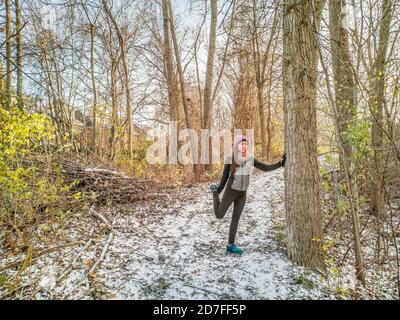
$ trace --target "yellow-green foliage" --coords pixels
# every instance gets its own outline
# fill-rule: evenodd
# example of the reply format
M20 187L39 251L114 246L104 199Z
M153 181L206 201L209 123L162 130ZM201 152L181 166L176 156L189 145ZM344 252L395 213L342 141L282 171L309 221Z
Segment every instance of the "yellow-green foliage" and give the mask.
M1 157L3 162L26 154L38 148L44 141L50 141L54 139L54 130L49 119L45 115L36 113L28 114L14 107L11 111L6 111L5 109L0 107L0 143Z
M354 119L350 125L345 132L346 139L348 140L353 147L353 151L352 156L354 160L358 160L363 157L372 155L372 149L370 145L371 137L371 123L369 119Z
M0 107L0 231L5 239L14 238L15 244L5 243L14 249L18 249L18 245L27 245L32 234L27 231L35 228L45 218L53 219L54 211L50 210L52 204L56 202L62 185L62 179L51 179L47 168L37 168L32 157L40 153L42 157L55 137L55 131L49 119L44 115L36 113L28 114L15 108L9 111Z
M44 115L35 113L33 114L27 114L15 108L8 112L4 108L0 108L0 185L3 191L9 192L16 196L20 196L30 199L31 195L29 189L32 185L32 179L35 174L35 168L32 166L23 166L23 160L26 160L28 155L42 147L45 142L53 140L54 136L54 129L49 121ZM44 181L38 178L35 182L37 189L45 191Z

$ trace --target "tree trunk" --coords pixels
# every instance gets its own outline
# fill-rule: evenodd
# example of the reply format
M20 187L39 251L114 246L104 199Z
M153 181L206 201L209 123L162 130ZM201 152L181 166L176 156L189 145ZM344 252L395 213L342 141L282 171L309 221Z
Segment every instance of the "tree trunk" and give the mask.
M211 129L212 105L213 80L214 70L214 64L216 48L216 41L217 19L218 14L217 7L217 0L210 0L211 6L211 18L210 27L209 42L207 62L206 72L206 76L204 92L203 107L203 121L202 128L207 129ZM212 167L210 162L211 157L212 147L208 142L208 156L209 164L205 165L205 170L210 171Z
M4 107L4 95L3 78L3 62L1 58L0 61L0 107Z
M271 115L272 110L271 106L272 86L273 76L274 56L272 59L270 72L268 84L268 89L269 87L267 98L267 112L266 131L267 139L266 154L266 158L269 160L271 156L272 138L272 131L273 133L272 123L271 118L272 120L272 113Z
M117 63L116 61L112 61L111 72L111 83L112 105L111 126L111 132L109 142L109 158L112 159L114 158L114 149L116 132L117 122L118 121L117 108L116 75L117 67Z
M348 33L347 29L343 28L343 17L342 8L346 5L344 0L329 0L329 7L330 44L332 56L333 76L335 92L335 102L338 113L338 124L345 153L345 157L351 162L352 147L345 134L356 114L355 99L355 86L353 74L353 69L351 64L349 46ZM343 170L343 164L345 160L343 158L340 162Z
M217 18L218 13L217 8L217 0L210 0L211 4L211 19L209 39L209 44L207 61L206 78L204 94L203 119L203 128L207 129L211 129L211 111L212 107L211 102L214 64L216 47L216 40Z
M174 18L172 5L171 0L167 0L170 25L170 27L174 48L179 79L182 102L185 118L187 128L189 129L193 128L191 119L189 113L189 108L186 96L185 87L185 81L183 71L178 43L176 35ZM194 141L190 140L190 144L192 152L192 166L195 180L199 180L199 166L194 163L198 161L194 157L194 151L197 147Z
M266 132L265 127L266 129L265 120L264 100L263 95L263 86L257 85L257 94L258 108L260 120L260 131L262 147L262 157L265 159L267 156L267 149L268 145L266 137Z
M385 80L386 58L389 38L389 34L392 15L392 0L383 0L382 7L382 13L380 25L378 49L375 61L374 70L374 79L372 83L372 89L370 95L370 105L372 117L372 129L371 144L374 149L374 160L375 168L373 168L373 186L371 204L373 214L382 219L385 215L384 189L383 160L383 151L381 150L383 142L383 132L381 128L383 125L383 108L385 93Z
M342 163L348 191L347 193L349 197L350 209L352 217L353 229L355 261L356 277L365 286L365 279L361 247L360 232L360 227L359 212L357 202L357 193L354 187L355 185L355 181L352 176L350 159L346 156L345 145L342 140L342 135L339 126L339 114L336 107L336 102L332 91L329 77L329 73L322 57L321 58L321 63L327 82L327 88L329 100L332 107L335 129L337 144L339 148L340 158L344 161ZM336 182L336 176L334 178Z
M10 110L11 104L11 100L12 94L11 96L12 78L12 46L11 23L11 19L10 0L5 0L6 12L6 61L6 91L6 108Z
M97 131L96 133L97 119L97 88L94 71L95 67L94 66L95 61L94 60L94 52L95 46L94 42L95 38L95 31L96 27L95 26L90 19L90 17L85 4L82 1L82 5L85 13L90 25L90 69L92 85L93 94L92 117L92 139L91 143L92 151L95 152L97 151L96 144L96 139Z
M95 77L94 72L94 45L95 31L95 27L92 23L90 24L91 40L90 58L91 70L92 89L93 91L93 108L92 112L93 112L92 134L92 152L96 152L96 140L97 112L97 89Z
M239 55L238 65L239 63L239 77L238 77L233 98L234 102L234 118L233 124L235 129L245 130L249 128L254 128L256 125L256 115L258 110L257 103L257 89L255 88L254 77L254 67L252 62L251 53L244 50L243 49Z
M285 168L285 205L288 230L288 240L287 247L289 257L296 263L307 267L318 268L323 267L322 252L322 216L320 204L319 185L319 170L317 153L316 92L317 64L318 52L314 27L320 23L313 21L314 6L321 6L322 1L296 0L287 0L284 5L283 66L284 110L285 124L285 150L287 157Z
M340 163L347 183L350 206L352 217L353 226L356 278L365 286L365 277L364 273L361 247L360 232L359 210L357 205L355 185L355 178L352 177L351 170L352 166L351 155L352 151L351 146L346 136L345 132L356 115L354 78L351 65L347 30L343 28L341 15L342 7L346 4L340 0L330 0L329 4L332 59L334 80L335 95L334 97L331 91L328 71L322 59L322 64L327 80L328 93L332 106L334 116L336 136L339 149Z
M264 98L265 86L267 82L267 67L269 64L270 74L272 74L273 64L274 59L272 54L272 58L270 61L269 57L271 54L272 44L276 37L279 21L279 17L278 13L279 9L278 5L274 8L273 21L268 42L264 50L262 44L259 39L262 38L265 26L262 23L263 20L257 14L258 10L257 5L257 1L253 0L252 11L252 51L254 69L257 92L257 98L258 110L260 121L260 132L262 148L262 157L266 160L269 156L271 136L271 127L270 89L268 95L268 112L266 117L265 110L265 102ZM272 79L269 79L271 84ZM258 25L261 23L261 27Z
M21 19L22 21L21 13L20 0L15 0L16 23L17 41L17 103L19 108L22 109L23 107L23 78L22 67L23 69L22 62L22 40Z
M178 102L177 95L178 91L177 84L175 77L175 73L173 63L171 44L170 33L169 21L168 6L167 0L162 0L163 23L164 45L164 53L165 73L167 84L168 92L168 96L170 111L170 117L171 121L178 121Z
M261 69L266 66L262 66L260 49L258 38L258 28L257 24L256 7L257 1L253 0L252 16L253 20L252 22L253 26L252 35L253 62L255 75L255 79L257 91L257 97L258 109L260 121L260 132L262 148L262 158L266 158L267 154L266 127L265 122L264 99L263 95L264 93L264 87L265 79L263 76L264 72L261 71ZM263 54L267 55L268 51Z
M128 133L127 132L128 138L128 158L132 158L133 154L132 147L132 112L130 95L129 80L129 75L127 63L126 59L125 42L119 27L116 21L109 8L108 4L108 0L102 0L103 6L116 31L118 39L121 52L121 57L125 79L125 85L126 105Z

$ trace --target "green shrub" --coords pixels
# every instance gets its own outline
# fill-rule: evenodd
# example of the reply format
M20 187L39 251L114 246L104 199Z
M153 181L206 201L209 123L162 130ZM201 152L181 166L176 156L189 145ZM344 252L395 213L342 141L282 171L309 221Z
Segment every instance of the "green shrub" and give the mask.
M0 108L0 231L3 240L2 245L13 251L24 251L32 247L32 239L39 236L45 237L47 230L52 230L49 226L63 216L62 210L56 205L59 201L59 197L63 194L62 189L64 185L62 178L53 174L54 169L51 163L51 146L54 146L55 130L51 122L45 115L37 113L29 114L13 107L10 111ZM37 162L38 156L46 160Z

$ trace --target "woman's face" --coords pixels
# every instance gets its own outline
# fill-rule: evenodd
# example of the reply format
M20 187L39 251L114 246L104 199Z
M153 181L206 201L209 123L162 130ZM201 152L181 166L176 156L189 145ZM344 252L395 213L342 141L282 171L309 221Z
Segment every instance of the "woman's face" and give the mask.
M242 153L246 153L247 151L247 142L245 141L241 141L243 142L239 143L238 147L238 151Z

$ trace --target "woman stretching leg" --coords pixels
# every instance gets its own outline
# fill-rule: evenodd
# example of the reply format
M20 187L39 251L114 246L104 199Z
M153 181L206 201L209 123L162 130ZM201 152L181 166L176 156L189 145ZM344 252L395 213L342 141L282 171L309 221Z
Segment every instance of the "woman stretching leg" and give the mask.
M217 219L222 219L233 202L233 209L232 220L230 226L228 244L226 250L229 253L241 254L244 251L240 249L235 245L235 238L240 218L246 202L246 193L249 183L251 165L263 171L270 171L284 166L286 158L284 154L281 160L275 164L268 165L261 162L254 158L249 151L246 136L239 136L235 139L234 146L234 150L232 159L227 159L219 187L213 184L209 186L213 193L213 200L214 212ZM226 184L226 189L220 202L219 196Z
M217 192L213 192L213 196L214 212L217 219L222 219L225 215L228 209L232 203L234 204L233 209L232 219L229 232L229 244L234 244L235 240L236 233L240 217L245 205L246 199L246 191L238 191L230 189L229 184L222 197L222 201L219 200L219 196Z

